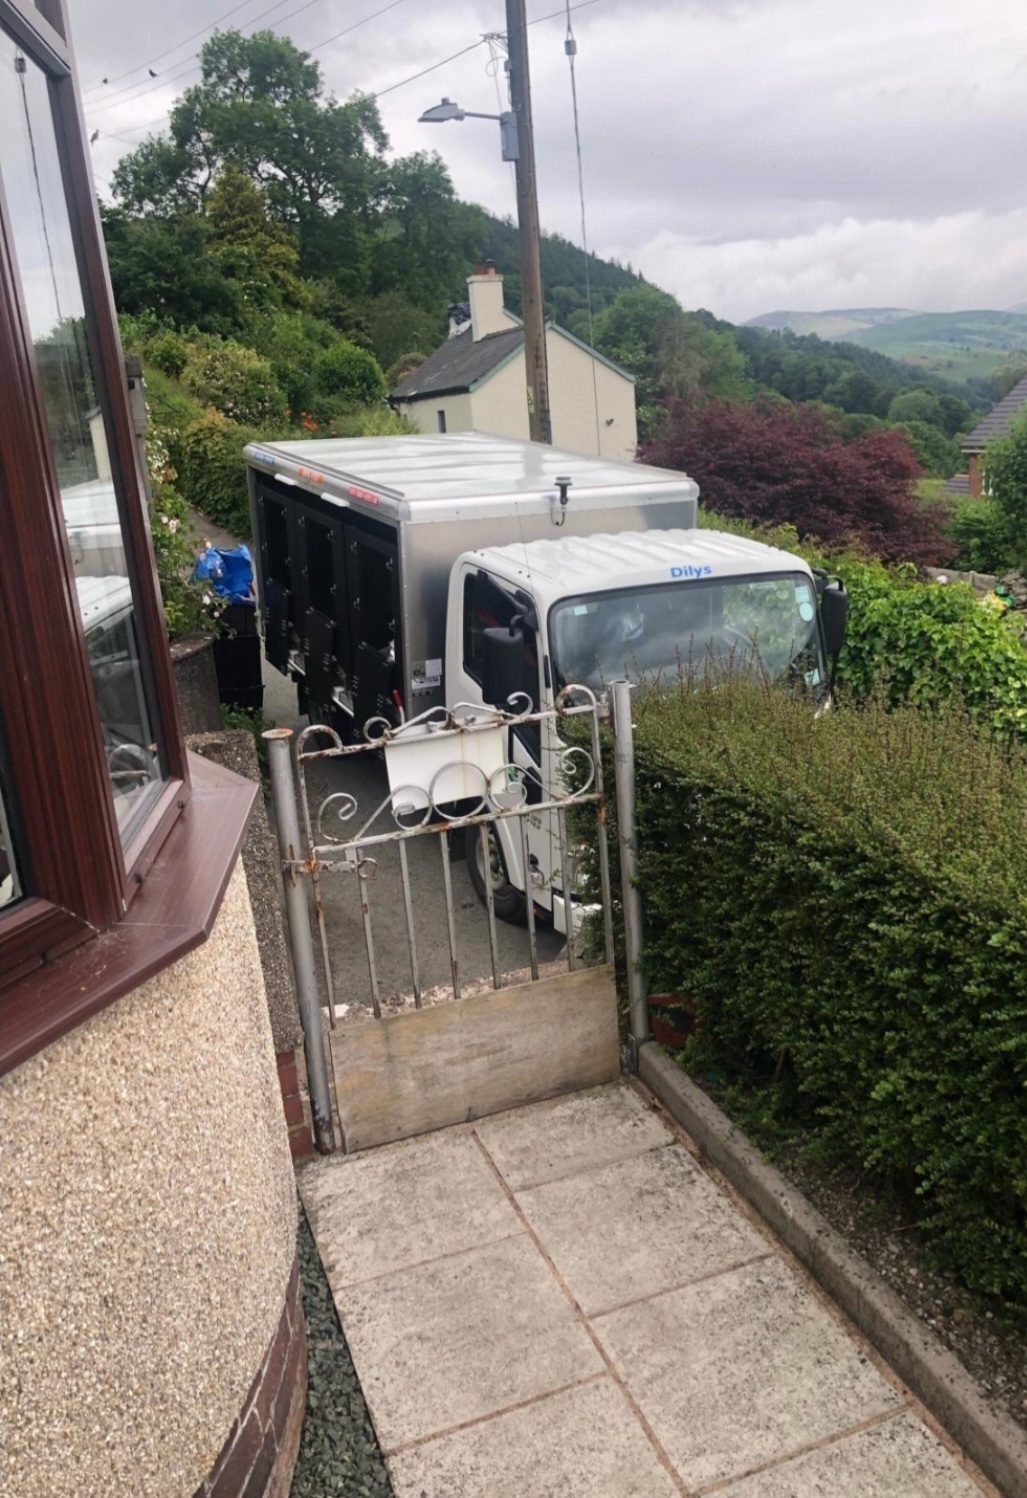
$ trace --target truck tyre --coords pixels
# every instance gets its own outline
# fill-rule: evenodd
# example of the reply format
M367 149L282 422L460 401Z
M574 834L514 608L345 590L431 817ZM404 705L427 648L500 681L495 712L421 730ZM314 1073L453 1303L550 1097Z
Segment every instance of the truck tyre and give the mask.
M493 825L488 826L488 842L490 854L490 868L484 869L479 828L474 825L465 829L465 856L471 882L482 904L486 903L486 876L491 880L495 913L498 918L510 924L526 924L526 903L524 895L509 882L501 847Z

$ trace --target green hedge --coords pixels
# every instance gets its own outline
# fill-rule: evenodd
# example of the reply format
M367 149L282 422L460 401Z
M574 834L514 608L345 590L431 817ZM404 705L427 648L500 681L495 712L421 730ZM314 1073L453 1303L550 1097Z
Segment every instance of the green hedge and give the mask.
M793 552L841 577L850 593L847 643L838 663L835 685L840 701L860 704L879 696L892 707L908 704L933 706L957 696L979 727L1005 742L1027 742L1027 653L1023 638L1025 616L1021 613L1002 614L976 596L969 584L921 581L913 564L890 566L850 553L828 554L810 542L801 542L791 526L757 527L701 512L701 525L752 537Z
M839 708L814 721L808 704L748 681L682 685L637 702L637 788L641 868L651 989L694 995L700 1027L692 1056L762 1094L762 1105L829 1156L865 1169L907 1193L939 1252L975 1289L1003 1296L1011 1309L1027 1313L1027 766L1022 758L980 740L961 712Z

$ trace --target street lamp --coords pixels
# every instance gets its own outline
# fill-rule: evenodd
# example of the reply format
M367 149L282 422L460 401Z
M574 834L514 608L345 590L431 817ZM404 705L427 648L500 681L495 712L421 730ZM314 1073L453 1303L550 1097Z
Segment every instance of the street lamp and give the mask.
M475 118L499 121L503 160L515 164L517 198L529 431L532 441L552 443L545 323L540 260L540 236L534 155L525 0L506 0L508 65L511 109L497 116L465 110L447 98L421 115L420 123L438 123Z
M520 154L516 114L511 110L498 115L465 110L446 97L439 104L428 109L419 118L419 123L444 123L452 120L459 121L469 118L497 121L501 128L501 141L502 159L507 162L519 162Z

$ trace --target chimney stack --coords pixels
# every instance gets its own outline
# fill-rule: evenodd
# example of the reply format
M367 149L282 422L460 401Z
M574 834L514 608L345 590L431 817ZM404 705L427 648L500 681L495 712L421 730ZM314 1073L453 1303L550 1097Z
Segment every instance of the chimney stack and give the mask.
M473 340L478 341L492 334L508 330L511 325L504 312L503 287L503 277L498 275L492 262L486 262L484 266L476 268L468 280L468 284Z

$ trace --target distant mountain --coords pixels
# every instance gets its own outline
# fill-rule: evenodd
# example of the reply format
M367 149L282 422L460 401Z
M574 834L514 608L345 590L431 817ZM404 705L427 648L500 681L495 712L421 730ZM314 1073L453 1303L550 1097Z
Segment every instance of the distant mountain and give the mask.
M788 329L799 335L813 334L828 340L852 339L857 332L919 315L915 311L899 308L859 308L855 309L833 309L814 312L780 310L749 319L743 326L782 331Z
M957 381L973 378L988 378L1004 365L1027 356L1027 312L1011 311L972 310L952 313L921 313L878 324L850 334L849 341L916 366L924 371Z
M1005 309L1007 312L1015 314L1027 314L1027 302L1023 302L1016 305Z

